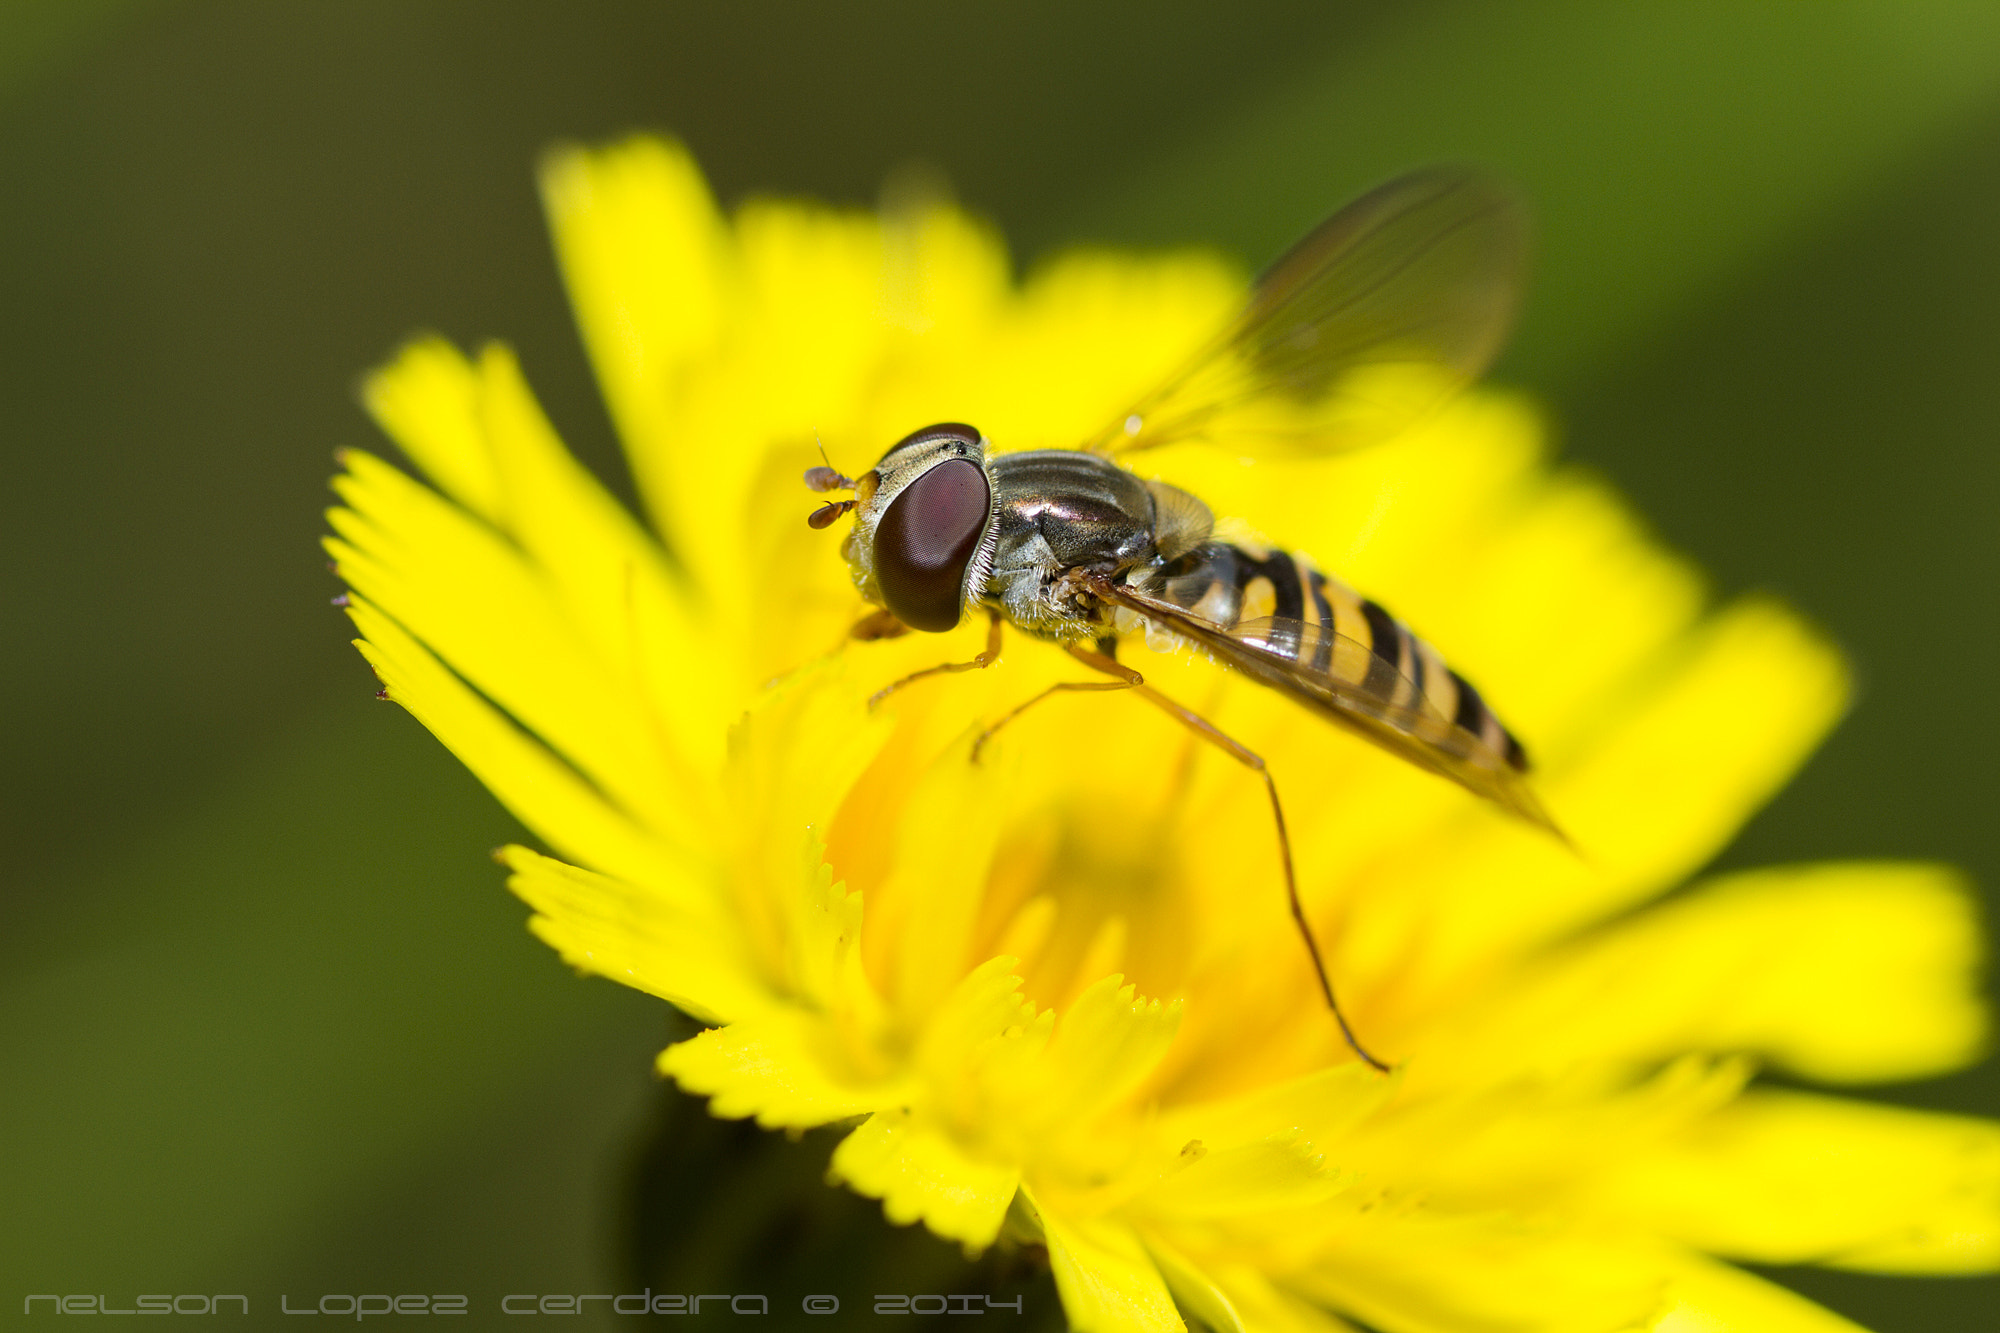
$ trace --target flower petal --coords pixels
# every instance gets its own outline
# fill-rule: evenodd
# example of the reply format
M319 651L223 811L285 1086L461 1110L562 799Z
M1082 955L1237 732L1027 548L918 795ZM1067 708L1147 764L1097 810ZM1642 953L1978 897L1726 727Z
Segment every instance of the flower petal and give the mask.
M686 391L689 361L721 338L735 278L732 248L704 179L683 147L657 138L637 137L603 151L558 150L544 162L541 179L544 204L573 308L640 490L670 541L684 557L699 554L699 532L680 520L696 518L709 493L694 470L714 465L741 470L754 464L725 450L710 460L678 428L674 413Z
M1975 975L1983 946L1972 899L1958 874L1939 866L1839 863L1736 874L1524 965L1483 999L1457 1007L1454 1018L1425 1041L1425 1056L1460 1081L1528 1066L1556 1071L1584 1058L1654 1061L1689 1049L1754 1052L1816 1079L1854 1081L1915 1077L1958 1067L1978 1055L1987 1027Z
M1661 663L1594 735L1589 752L1553 760L1541 784L1548 806L1576 842L1576 850L1473 810L1425 854L1383 858L1383 892L1370 892L1366 911L1355 912L1342 945L1342 976L1396 977L1398 994L1449 1006L1462 1000L1453 982L1658 894L1710 858L1802 762L1844 708L1848 682L1840 657L1792 612L1769 600L1745 599L1716 614L1686 646Z
M1180 1220L1301 1207L1322 1202L1346 1187L1354 1177L1329 1161L1326 1153L1302 1137L1285 1136L1213 1151L1192 1140L1182 1151L1185 1164L1146 1190L1143 1207L1147 1215Z
M869 1112L908 1093L901 1080L858 1065L839 1028L822 1015L782 1006L755 1017L710 1030L668 1048L658 1058L658 1069L689 1092L710 1097L711 1113L726 1118L754 1117L765 1128L807 1128Z
M849 1135L835 1150L829 1172L862 1194L882 1199L886 1217L900 1225L921 1220L933 1231L977 1251L995 1240L1020 1180L1018 1167L977 1158L937 1125L899 1111L881 1111Z
M829 1009L861 1000L857 950L862 927L861 900L834 883L825 861L825 837L845 794L889 735L887 722L864 713L859 688L849 681L838 659L810 666L767 690L730 730L727 760L719 783L727 816L711 836L729 867L728 881L735 908L761 958L774 989Z
M1650 1333L1867 1333L1860 1326L1787 1289L1730 1266L1693 1255L1683 1255L1673 1265L1667 1306Z
M916 1060L930 1071L934 1085L946 1088L968 1075L991 1074L996 1064L1004 1075L1016 1073L1022 1062L1036 1060L1045 1049L1056 1016L1051 1011L1040 1012L1018 993L1022 982L1013 970L1015 959L997 956L969 972L949 996L921 1016L921 1035L916 1048Z
M441 339L417 341L369 378L363 391L386 431L444 488L514 542L562 607L574 631L639 699L656 731L673 734L681 749L700 762L711 762L721 747L720 723L734 712L745 684L731 654L711 643L697 653L700 621L657 544L564 447L524 380L512 352L498 344L486 346L475 365Z
M1850 691L1846 664L1824 637L1781 603L1752 596L1718 610L1697 635L1684 658L1621 710L1625 717L1596 734L1590 759L1568 763L1549 781L1549 800L1565 813L1584 859L1598 871L1577 899L1538 901L1509 935L1565 929L1656 893L1710 859L1797 769L1844 711Z
M1502 1217L1451 1217L1391 1205L1351 1216L1350 1224L1324 1239L1323 1259L1305 1271L1289 1273L1283 1280L1304 1294L1373 1326L1405 1333L1508 1333L1527 1328L1540 1333L1611 1333L1648 1328L1664 1299L1667 1275L1648 1245Z
M1158 1268L1130 1226L1105 1218L1064 1218L1041 1206L1025 1185L1021 1190L1037 1217L1046 1240L1052 1268L1070 1327L1076 1333L1185 1333L1185 1326Z
M1060 1014L1043 1061L1040 1087L1022 1090L1045 1123L1082 1122L1129 1096L1159 1063L1179 1026L1182 1004L1137 998L1134 986L1121 986L1123 977L1113 974L1092 985Z
M1262 1272L1247 1264L1235 1263L1220 1267L1220 1285L1250 1333L1355 1333L1355 1326L1321 1306L1298 1296L1272 1282Z
M673 881L684 873L684 856L627 817L566 765L470 689L410 635L357 594L350 599L349 615L365 637L356 644L382 680L389 698L405 707L473 772L501 803L535 834L567 855L634 882Z
M734 1021L770 1011L775 1001L757 971L740 927L714 892L707 874L655 875L643 887L568 865L515 845L499 854L512 873L508 886L537 912L530 928L573 966L662 997L693 1016L707 1022Z
M481 420L478 375L459 349L440 337L424 337L407 344L389 365L367 376L362 389L363 402L378 424L436 485L453 500L495 526L502 526L503 503L501 483Z
M1322 1307L1298 1297L1272 1283L1260 1269L1239 1260L1199 1266L1149 1232L1143 1238L1179 1307L1216 1333L1355 1333L1354 1326Z
M1412 1191L1467 1214L1558 1207L1571 1189L1600 1170L1653 1149L1663 1139L1708 1116L1737 1097L1750 1074L1748 1061L1685 1056L1636 1077L1629 1067L1584 1066L1558 1077L1489 1078L1454 1086L1449 1069L1428 1071L1413 1061L1397 1101L1361 1123L1333 1149L1338 1160L1353 1161L1368 1179Z
M1212 1151L1261 1141L1276 1136L1295 1133L1324 1147L1331 1147L1359 1121L1382 1107L1394 1095L1402 1080L1401 1074L1383 1075L1355 1061L1345 1061L1327 1068L1223 1101L1180 1105L1163 1111L1161 1126L1172 1137L1201 1139Z
M2000 1270L2000 1123L1801 1094L1754 1092L1649 1154L1594 1175L1584 1186L1599 1207L1704 1250L1763 1263L1815 1263L1880 1272L1969 1273Z
M693 781L686 754L667 731L646 724L658 716L632 673L599 656L579 629L575 609L546 576L501 535L383 461L352 450L336 488L351 507L328 515L339 535L325 544L348 585L448 664L452 670L557 751L630 817L684 846L700 845L701 813L686 798L705 789Z
M1269 1324L1254 1325L1245 1319L1228 1291L1156 1234L1149 1232L1143 1236L1144 1247L1161 1274L1177 1307L1188 1312L1201 1326L1213 1333L1253 1333Z
M894 960L888 987L893 1001L914 1014L931 1010L961 981L972 961L967 952L980 910L1001 823L989 813L1001 807L1014 766L994 762L972 763L967 756L972 737L970 731L957 743L941 751L923 772L900 807L903 817L878 835L894 842L894 859L888 875L868 893L869 953Z

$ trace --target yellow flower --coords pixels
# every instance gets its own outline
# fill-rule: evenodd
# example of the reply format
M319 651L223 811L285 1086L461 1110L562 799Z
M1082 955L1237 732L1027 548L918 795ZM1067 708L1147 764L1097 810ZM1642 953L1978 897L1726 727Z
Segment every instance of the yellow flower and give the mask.
M1241 300L1241 277L1211 258L1075 254L1015 287L997 239L949 208L885 219L761 202L723 219L683 151L647 138L552 159L543 178L558 254L650 522L628 515L563 449L509 353L418 341L368 383L367 403L429 484L361 452L348 455L331 542L367 655L385 683L561 860L516 846L502 854L538 934L574 965L663 997L713 1027L661 1054L660 1069L725 1115L785 1128L852 1122L832 1170L888 1212L979 1250L1006 1233L1046 1246L1067 1314L1078 1329L1345 1329L1344 1315L1384 1330L1835 1329L1851 1325L1723 1260L1946 1274L2000 1268L2000 1126L1746 1084L1759 1063L1833 1084L1907 1078L1963 1065L1981 1044L1976 922L1956 876L1932 865L1832 864L1727 875L1666 898L1783 782L1842 710L1846 682L1837 656L1783 607L1755 598L1710 610L1690 569L1652 546L1600 483L1547 466L1534 413L1510 396L1473 393L1391 448L1246 468L1217 451L1161 453L1159 472L1392 604L1478 682L1542 761L1538 787L1582 855L1199 659L1133 652L1148 679L1268 757L1288 803L1303 892L1355 1028L1397 1067L1385 1078L1354 1060L1324 1007L1286 908L1261 786L1134 697L1073 695L1040 705L969 763L977 729L1077 667L1051 647L1012 635L997 668L923 681L871 714L869 693L917 668L973 655L985 627L864 644L843 637L862 612L832 533L806 527L816 439L850 472L917 425L971 420L1004 450L1076 442L1149 387Z

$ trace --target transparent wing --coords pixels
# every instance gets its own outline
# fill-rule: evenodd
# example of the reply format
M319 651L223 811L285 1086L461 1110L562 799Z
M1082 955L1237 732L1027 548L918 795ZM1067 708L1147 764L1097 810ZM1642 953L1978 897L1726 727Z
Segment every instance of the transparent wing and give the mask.
M1096 453L1122 454L1201 436L1247 452L1331 452L1370 444L1401 432L1483 371L1499 348L1511 323L1521 292L1526 250L1526 220L1512 193L1487 176L1465 168L1435 168L1392 180L1334 213L1261 275L1242 314L1176 375L1083 446Z
M1266 617L1224 627L1181 607L1098 575L1085 577L1092 593L1204 648L1219 659L1415 765L1449 779L1531 823L1563 837L1522 774L1481 737L1446 717L1417 682L1374 655L1368 646L1336 633L1329 636L1321 625L1290 617ZM1326 637L1328 652L1317 651Z

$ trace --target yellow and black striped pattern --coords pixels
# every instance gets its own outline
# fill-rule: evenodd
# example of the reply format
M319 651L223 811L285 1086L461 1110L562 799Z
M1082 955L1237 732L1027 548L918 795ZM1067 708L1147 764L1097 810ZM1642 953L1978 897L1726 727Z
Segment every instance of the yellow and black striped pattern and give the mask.
M1232 663L1358 727L1379 742L1463 781L1461 766L1523 774L1529 765L1523 747L1486 705L1477 690L1396 617L1295 554L1212 540L1132 589L1181 611L1166 624L1213 648L1233 645Z

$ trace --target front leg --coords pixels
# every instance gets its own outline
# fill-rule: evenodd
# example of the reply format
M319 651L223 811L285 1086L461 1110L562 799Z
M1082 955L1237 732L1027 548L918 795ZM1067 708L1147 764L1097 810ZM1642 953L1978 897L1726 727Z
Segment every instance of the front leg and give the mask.
M949 674L989 667L999 660L1002 631L1002 618L998 612L989 610L989 630L985 649L968 662L941 664L915 672L879 690L869 699L868 706L871 710L879 706L887 697L915 681L938 674Z

